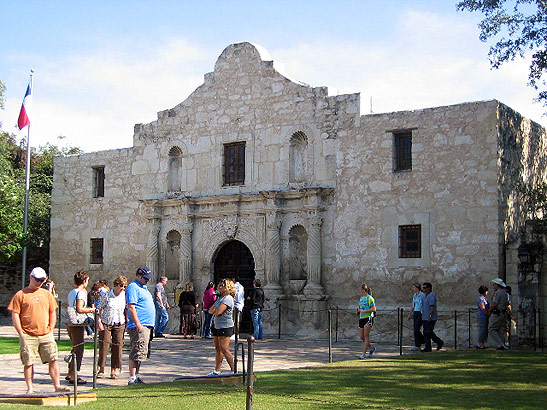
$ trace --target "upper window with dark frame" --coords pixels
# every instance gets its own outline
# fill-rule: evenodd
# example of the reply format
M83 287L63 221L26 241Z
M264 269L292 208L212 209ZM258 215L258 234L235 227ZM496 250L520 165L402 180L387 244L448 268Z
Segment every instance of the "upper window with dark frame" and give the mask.
M93 197L96 198L100 197L104 197L104 187L105 177L104 166L98 166L92 168L93 170Z
M91 238L91 242L90 261L91 264L102 264L103 262L103 250L104 242L103 238Z
M399 258L421 258L421 225L400 225L399 228Z
M245 182L245 142L237 142L237 143L224 144L224 169L223 180L225 186L238 185L243 185Z
M397 132L393 132L394 150L394 171L407 171L412 170L412 131L399 131Z

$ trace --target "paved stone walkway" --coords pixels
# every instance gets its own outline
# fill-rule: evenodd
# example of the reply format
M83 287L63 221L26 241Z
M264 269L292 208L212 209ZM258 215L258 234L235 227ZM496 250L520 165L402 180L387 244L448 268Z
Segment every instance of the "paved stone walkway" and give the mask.
M164 338L153 339L151 357L141 365L141 376L147 383L170 382L180 376L202 376L213 370L215 353L212 340L198 338L194 339L186 339L178 335L168 335ZM266 339L255 342L255 358L254 367L255 373L280 369L307 367L328 363L328 340L311 337L298 339ZM0 390L3 394L16 395L25 393L26 387L23 376L23 367L17 354L0 355ZM337 361L357 359L361 351L362 345L361 341L333 341L333 361ZM38 393L54 392L49 376L47 364L37 363L35 367L34 389ZM85 350L80 376L87 380L89 384L81 386L83 391L91 389L93 369L93 350ZM97 379L97 387L127 385L128 374L127 363L127 350L124 350L124 367L119 380ZM376 344L377 350L374 357L394 356L399 354L399 346ZM59 360L62 384L66 385L64 379L68 368L62 358L69 352L61 352ZM13 326L0 326L0 335L5 336L17 336ZM61 334L62 340L69 340L65 330ZM222 371L229 371L228 365L224 361ZM109 376L109 358L105 374ZM241 355L237 369L241 370ZM85 341L93 341L92 337L87 337ZM245 360L247 360L247 348L245 350ZM234 341L230 345L233 352ZM129 343L126 337L126 349Z

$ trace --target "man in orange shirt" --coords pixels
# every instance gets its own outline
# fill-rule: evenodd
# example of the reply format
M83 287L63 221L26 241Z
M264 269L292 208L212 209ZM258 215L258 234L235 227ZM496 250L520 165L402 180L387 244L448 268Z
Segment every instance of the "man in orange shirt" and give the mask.
M19 335L21 361L24 366L24 375L27 386L27 394L33 393L34 364L38 353L43 363L49 363L49 373L56 392L65 392L70 390L60 386L60 373L57 361L58 352L57 345L54 339L53 332L55 325L57 304L52 293L41 287L47 276L45 271L41 267L36 267L31 271L29 285L15 294L8 307L12 314L12 322Z

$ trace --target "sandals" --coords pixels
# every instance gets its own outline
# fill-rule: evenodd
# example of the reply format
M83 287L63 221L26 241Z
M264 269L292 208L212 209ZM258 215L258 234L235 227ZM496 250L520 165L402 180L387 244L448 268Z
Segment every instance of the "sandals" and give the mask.
M96 376L97 379L103 379L104 377L104 372L100 371L99 371Z
M117 374L113 373L111 373L110 378L113 379L119 379L119 376Z

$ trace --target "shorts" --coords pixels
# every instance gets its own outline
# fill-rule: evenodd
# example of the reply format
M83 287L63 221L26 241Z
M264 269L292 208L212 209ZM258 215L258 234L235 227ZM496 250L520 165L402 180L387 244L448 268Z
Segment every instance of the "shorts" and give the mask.
M223 328L219 329L213 328L212 331L213 336L222 337L230 337L234 334L234 330L233 327L228 327L230 328Z
M367 318L359 319L359 328L364 328L365 326L369 326L372 328L374 323L374 319L373 317L369 317Z
M147 327L143 327L142 331L138 332L136 328L132 328L127 330L130 337L130 349L129 360L138 361L146 361L148 351L150 338L151 328Z
M42 336L32 336L23 333L19 340L20 346L20 357L24 366L30 366L34 364L36 360L36 357L39 353L42 363L47 363L58 360L58 350L57 345L54 339L53 332L50 333Z

